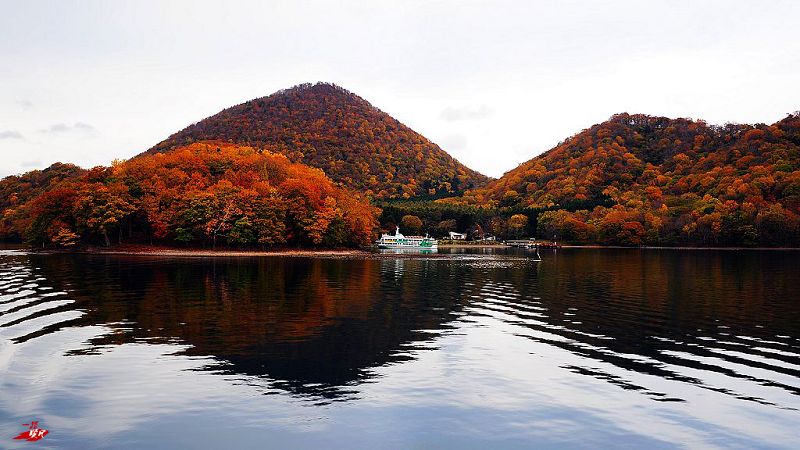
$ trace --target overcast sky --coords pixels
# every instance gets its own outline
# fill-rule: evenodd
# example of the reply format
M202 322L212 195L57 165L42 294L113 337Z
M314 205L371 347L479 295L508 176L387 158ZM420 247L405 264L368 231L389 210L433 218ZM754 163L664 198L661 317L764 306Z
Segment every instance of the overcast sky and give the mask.
M88 167L135 155L180 129L229 106L304 82L329 81L348 88L435 142L466 165L496 177L570 136L619 112L698 118L713 122L771 123L800 108L800 1L619 1L551 2L453 1L340 2L64 1L0 0L0 177L47 166L55 161L72 162Z

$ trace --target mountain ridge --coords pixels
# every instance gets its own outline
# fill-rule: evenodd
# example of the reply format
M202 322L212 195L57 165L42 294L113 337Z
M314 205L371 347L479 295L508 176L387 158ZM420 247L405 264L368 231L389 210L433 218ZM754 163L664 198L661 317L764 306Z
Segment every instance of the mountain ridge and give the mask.
M732 244L743 242L776 245L799 241L796 235L800 221L800 113L794 113L771 125L728 124L714 127L701 120L621 113L581 131L549 150L523 163L483 187L468 191L461 197L441 201L494 207L546 211L537 217L537 233L546 236L560 235L572 241L633 245L675 243ZM761 226L765 220L777 221L772 232Z

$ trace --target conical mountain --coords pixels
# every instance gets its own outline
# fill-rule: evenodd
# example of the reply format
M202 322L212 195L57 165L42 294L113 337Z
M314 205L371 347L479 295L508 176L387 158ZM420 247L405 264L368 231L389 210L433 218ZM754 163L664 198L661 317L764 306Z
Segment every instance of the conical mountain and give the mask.
M290 160L319 168L335 181L377 198L441 197L459 194L465 190L483 185L489 178L460 163L438 146L356 95L334 84L320 83L300 85L226 109L215 115L187 127L150 149L148 153L161 152L196 141L218 140L247 145L286 155Z

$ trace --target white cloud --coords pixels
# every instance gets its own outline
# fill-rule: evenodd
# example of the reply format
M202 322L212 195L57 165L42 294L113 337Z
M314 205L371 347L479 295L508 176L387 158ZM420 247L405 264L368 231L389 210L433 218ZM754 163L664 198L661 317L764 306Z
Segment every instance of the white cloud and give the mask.
M0 139L23 139L23 137L21 133L15 130L7 130L5 131L0 131Z
M72 125L68 125L63 123L57 123L52 125L45 129L40 130L41 133L58 134L80 131L81 132L88 132L90 133L95 131L95 127L89 124L82 122L77 122Z

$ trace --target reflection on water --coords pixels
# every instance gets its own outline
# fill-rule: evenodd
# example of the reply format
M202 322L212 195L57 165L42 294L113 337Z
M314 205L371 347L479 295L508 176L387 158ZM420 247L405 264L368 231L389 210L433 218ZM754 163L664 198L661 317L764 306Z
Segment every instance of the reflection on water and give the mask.
M438 249L405 248L393 248L389 249L377 249L378 254L391 255L429 255L438 253Z
M567 250L542 252L543 262L533 262L525 250L458 250L449 255L355 259L271 258L159 258L28 254L22 251L0 250L0 435L12 435L33 416L52 432L46 442L57 447L183 447L214 448L225 445L261 448L265 438L274 446L455 447L605 446L622 442L637 446L750 446L796 447L800 441L792 432L800 417L800 281L795 273L800 256L797 252L746 252L606 250Z

